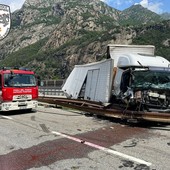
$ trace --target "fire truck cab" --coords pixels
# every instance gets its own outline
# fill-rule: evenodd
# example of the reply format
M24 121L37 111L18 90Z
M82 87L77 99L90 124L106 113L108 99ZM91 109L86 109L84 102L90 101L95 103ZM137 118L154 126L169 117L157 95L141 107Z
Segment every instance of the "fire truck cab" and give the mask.
M8 68L2 68L4 69L0 69L0 111L9 111L16 110L29 109L33 109L37 107L38 106L38 102L36 100L38 97L38 87L35 75L33 71L23 68L12 68L14 69Z

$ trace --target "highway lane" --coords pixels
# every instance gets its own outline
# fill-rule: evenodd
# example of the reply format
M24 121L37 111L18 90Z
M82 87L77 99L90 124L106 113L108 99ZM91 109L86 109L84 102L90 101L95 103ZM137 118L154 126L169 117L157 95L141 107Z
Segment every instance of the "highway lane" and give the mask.
M169 170L170 164L170 125L164 125L152 124L152 126L148 126L148 124L131 126L124 124L121 122L93 117L86 116L82 113L78 111L42 107L38 107L37 112L17 112L10 114L0 115L0 164L1 170L23 170L28 169L49 170L84 169L115 170L119 169L122 170L126 169L137 170L147 169L154 170Z

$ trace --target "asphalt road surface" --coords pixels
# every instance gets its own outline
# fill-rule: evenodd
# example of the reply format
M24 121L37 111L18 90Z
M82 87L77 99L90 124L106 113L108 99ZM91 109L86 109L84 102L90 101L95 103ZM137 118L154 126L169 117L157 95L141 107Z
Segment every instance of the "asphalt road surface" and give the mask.
M25 170L29 169L34 170L170 170L170 125L154 123L127 124L119 120L90 116L78 111L52 108L47 108L41 105L36 112L21 112L1 113L0 118L0 170Z

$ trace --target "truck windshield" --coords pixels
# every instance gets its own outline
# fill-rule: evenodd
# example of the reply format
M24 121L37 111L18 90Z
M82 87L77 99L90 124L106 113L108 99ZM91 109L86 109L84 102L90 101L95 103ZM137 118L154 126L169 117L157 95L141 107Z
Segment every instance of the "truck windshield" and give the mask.
M133 88L148 89L148 88L161 89L163 90L164 89L170 90L170 72L168 71L154 71L148 70L146 71L137 71L133 72L134 78L134 82L133 80L132 86Z
M14 74L8 73L10 74L4 74L4 86L7 87L29 87L36 86L36 80L34 75L30 74Z

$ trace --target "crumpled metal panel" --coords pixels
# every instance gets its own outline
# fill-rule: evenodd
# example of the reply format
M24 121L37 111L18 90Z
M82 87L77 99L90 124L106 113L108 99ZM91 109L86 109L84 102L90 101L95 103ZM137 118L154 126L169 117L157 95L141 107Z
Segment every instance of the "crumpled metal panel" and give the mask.
M76 65L66 81L62 89L67 95L67 96L71 98L76 99L79 97L80 92L82 89L84 82L85 84L84 100L85 99L94 101L107 102L110 100L112 86L113 72L113 60L111 59L101 61L84 65Z

